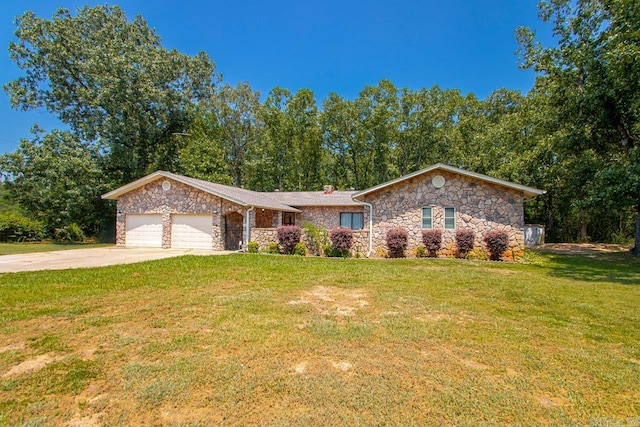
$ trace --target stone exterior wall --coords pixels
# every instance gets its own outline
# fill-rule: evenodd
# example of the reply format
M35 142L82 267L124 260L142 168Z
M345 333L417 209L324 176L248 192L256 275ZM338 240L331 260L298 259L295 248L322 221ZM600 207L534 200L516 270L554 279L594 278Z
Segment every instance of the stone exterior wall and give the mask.
M161 214L163 227L162 248L169 248L171 244L171 214L207 214L212 216L212 222L213 250L224 250L224 215L232 211L236 211L245 217L247 209L223 199L170 179L159 179L123 195L117 202L116 231L116 246L126 246L126 214ZM168 191L162 190L162 184L165 180L171 182L171 187ZM254 214L251 220L255 220Z
M297 224L301 226L305 222L310 222L319 227L325 228L329 230L340 225L340 212L359 212L364 214L364 228L368 229L369 214L367 206L323 206L321 207L299 207L303 212L296 215Z
M449 256L456 254L455 229L444 230L444 207L452 207L456 208L455 215L456 229L470 228L476 232L476 249L484 250L483 233L495 229L508 231L510 238L510 248L515 257L521 257L524 251L524 238L523 231L524 223L523 196L519 192L469 177L438 170L403 181L366 196L365 201L371 203L374 209L373 240L374 250L386 248L386 234L389 229L398 227L407 230L409 236L408 253L421 244L422 220L422 207L432 207L433 228L443 229L443 248L438 255ZM445 185L438 189L431 183L434 175L442 175L445 179Z

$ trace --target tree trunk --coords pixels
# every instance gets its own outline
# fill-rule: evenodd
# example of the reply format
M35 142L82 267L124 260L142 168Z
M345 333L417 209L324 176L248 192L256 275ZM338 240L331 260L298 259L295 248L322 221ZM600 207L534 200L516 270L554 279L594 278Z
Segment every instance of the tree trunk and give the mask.
M636 207L637 210L636 223L635 244L632 250L632 253L637 256L640 256L640 203L638 203Z

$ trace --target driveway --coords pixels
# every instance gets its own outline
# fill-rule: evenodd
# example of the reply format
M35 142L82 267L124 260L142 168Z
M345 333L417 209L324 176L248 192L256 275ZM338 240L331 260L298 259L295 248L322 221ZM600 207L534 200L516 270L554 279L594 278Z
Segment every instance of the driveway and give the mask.
M218 251L187 249L128 248L118 248L114 246L99 248L81 249L0 256L0 273L42 270L56 270L74 268L84 268L123 264L174 257L185 255L217 255L233 253L229 251Z

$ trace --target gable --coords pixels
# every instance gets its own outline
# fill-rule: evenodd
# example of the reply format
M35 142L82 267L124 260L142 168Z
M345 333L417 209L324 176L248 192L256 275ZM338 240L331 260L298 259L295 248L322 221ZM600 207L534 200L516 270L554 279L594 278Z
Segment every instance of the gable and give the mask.
M415 172L361 191L357 192L353 195L354 200L364 200L365 195L366 197L386 189L408 181L432 179L434 175L454 174L479 183L484 183L521 193L524 198L532 197L546 193L545 191L499 179L443 164L436 164L426 168Z

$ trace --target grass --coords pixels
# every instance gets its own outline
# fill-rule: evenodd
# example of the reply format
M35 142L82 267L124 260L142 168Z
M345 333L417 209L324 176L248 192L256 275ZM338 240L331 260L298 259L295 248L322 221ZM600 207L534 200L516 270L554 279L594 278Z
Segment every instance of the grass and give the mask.
M184 257L106 268L5 274L0 278L0 425L44 425L94 421L108 425L164 424L176 425L249 424L288 425L634 425L640 422L640 261L620 255L596 258L532 253L527 264L433 260L347 260L254 255Z
M57 251L75 249L93 248L102 247L113 246L113 243L73 243L51 242L27 242L25 243L0 243L0 256L5 255L42 252Z

